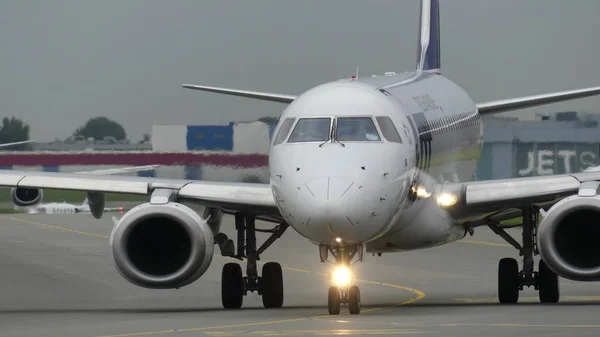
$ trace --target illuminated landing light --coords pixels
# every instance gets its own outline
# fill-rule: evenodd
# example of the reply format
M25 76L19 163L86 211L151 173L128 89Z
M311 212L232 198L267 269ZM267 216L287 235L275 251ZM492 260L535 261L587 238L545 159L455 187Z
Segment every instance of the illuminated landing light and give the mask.
M416 191L417 197L422 198L427 198L432 194L428 192L427 191L426 189L422 187L418 187Z
M339 243L343 240L342 239L338 237L334 240L338 243Z
M449 207L455 205L457 202L457 198L455 195L447 193L442 193L437 197L437 201L440 206L445 207Z
M349 286L352 280L352 274L350 268L349 268L345 266L338 266L334 268L334 269L331 276L331 279L334 285L340 287L344 287Z

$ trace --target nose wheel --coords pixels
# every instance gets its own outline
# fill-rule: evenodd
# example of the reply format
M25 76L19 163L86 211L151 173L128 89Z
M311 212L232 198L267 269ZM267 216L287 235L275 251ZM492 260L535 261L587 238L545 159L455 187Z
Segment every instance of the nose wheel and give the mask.
M332 270L331 279L333 286L329 287L328 294L328 310L330 315L340 315L341 306L347 304L349 313L355 315L360 313L361 309L361 297L360 288L356 285L352 285L352 273L350 268L351 262L355 256L358 256L358 261L362 261L362 245L348 246L338 245L330 246L320 245L320 252L321 262L326 262L330 251L336 261L336 267Z
M354 285L346 289L340 290L340 288L336 286L330 286L328 294L328 309L330 315L340 315L341 305L344 304L348 304L349 314L359 314L361 309L360 290L358 286Z

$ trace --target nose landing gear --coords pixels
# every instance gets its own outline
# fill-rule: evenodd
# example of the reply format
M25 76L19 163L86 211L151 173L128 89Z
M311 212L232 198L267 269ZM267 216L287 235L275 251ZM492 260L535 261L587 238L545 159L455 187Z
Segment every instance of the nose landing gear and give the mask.
M340 289L340 288L336 286L332 286L329 288L328 299L328 309L330 315L336 315L340 314L341 304L348 304L349 314L359 314L361 309L360 289L357 285L353 285L353 286Z
M361 310L361 294L358 286L352 284L353 280L351 268L353 257L358 256L357 262L362 261L363 255L363 245L347 246L328 246L320 245L321 262L327 261L328 252L331 252L336 260L335 266L331 273L330 278L333 285L329 287L328 296L328 310L330 315L340 315L341 304L348 304L349 314L359 314Z

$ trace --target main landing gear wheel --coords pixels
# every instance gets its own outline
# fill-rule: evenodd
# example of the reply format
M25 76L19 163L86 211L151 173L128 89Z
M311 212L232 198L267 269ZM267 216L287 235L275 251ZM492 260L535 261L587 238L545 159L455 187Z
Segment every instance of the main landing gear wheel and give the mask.
M542 259L539 264L539 271L537 275L537 282L540 302L545 303L557 303L559 300L559 283L558 276L548 268L545 262Z
M244 284L241 266L236 263L228 263L223 266L222 274L221 293L223 307L227 309L237 309L241 308L243 301L243 290Z
M328 295L328 306L329 314L332 315L339 315L340 311L341 301L341 293L338 287L333 286L329 288Z
M518 303L519 293L525 287L533 287L539 291L539 298L541 303L555 303L559 301L559 279L557 275L549 269L544 261L540 259L538 272L534 272L534 256L539 254L537 248L536 235L539 210L536 206L527 206L522 209L523 214L522 235L522 245L506 232L502 226L498 221L491 221L487 224L491 229L519 251L521 256L523 256L523 267L520 271L517 261L511 258L504 258L500 261L498 271L498 295L500 303Z
M281 265L274 262L266 263L262 269L262 277L259 277L257 263L260 259L260 255L278 238L282 235L289 226L285 221L271 229L256 229L255 224L255 215L238 213L234 215L237 235L237 245L223 233L219 233L215 238L223 256L235 258L242 261L247 259L246 276L243 275L241 266L237 263L228 263L224 265L222 273L222 289L221 293L223 307L227 309L241 308L244 296L251 292L257 292L262 295L263 305L267 308L280 308L283 304L283 278ZM257 248L256 232L272 233L261 246ZM237 247L237 252L232 248Z
M349 288L348 297L349 313L352 314L359 314L361 309L360 290L358 286L355 285Z
M510 258L504 258L499 261L498 276L498 294L500 303L517 303L519 297L520 285L520 276L518 266L516 259Z
M262 300L265 308L278 308L282 307L284 298L283 281L282 269L279 263L269 262L264 265L262 269L262 276L260 284L262 291Z

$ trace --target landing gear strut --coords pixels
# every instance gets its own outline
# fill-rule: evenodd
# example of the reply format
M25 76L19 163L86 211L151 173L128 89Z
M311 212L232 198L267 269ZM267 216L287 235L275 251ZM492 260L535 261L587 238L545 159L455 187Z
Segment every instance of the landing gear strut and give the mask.
M217 242L221 248L222 256L229 256L240 260L247 259L246 275L244 278L240 264L236 263L228 263L223 266L221 294L223 307L227 309L241 308L244 296L249 292L258 292L262 297L264 308L281 308L283 303L283 282L282 269L279 263L273 262L265 263L262 268L262 277L258 276L257 263L260 259L260 254L266 250L273 242L283 234L288 226L286 222L270 230L259 230L255 228L255 217L251 215L236 214L235 219L237 234L237 255L233 251L233 242L222 233ZM257 250L256 231L273 233L266 241Z
M558 276L549 269L543 260L540 260L537 273L534 270L534 256L538 254L536 236L539 209L533 206L523 207L522 242L522 246L503 229L499 223L488 223L488 226L497 234L518 250L523 258L523 269L519 270L517 259L511 258L504 258L500 260L498 271L498 294L500 303L518 303L519 293L525 286L529 287L533 286L535 290L538 290L539 298L542 303L555 303L559 301L559 283Z
M358 254L358 260L362 261L363 249L362 245L352 247L334 246L328 246L320 245L321 261L326 262L328 253L331 252L336 261L334 270L331 275L331 279L334 285L329 288L328 295L328 310L330 315L336 315L340 314L341 304L348 304L349 314L359 314L361 309L361 299L360 290L357 285L352 285L351 268L351 260Z

